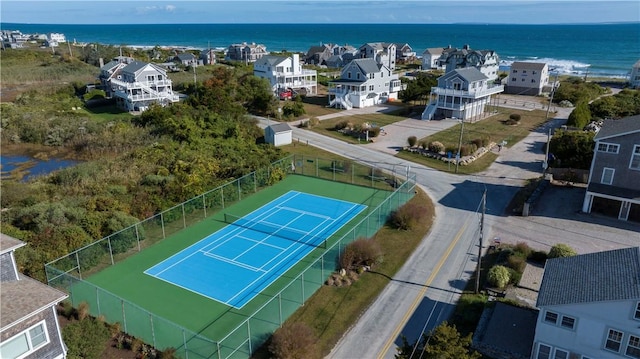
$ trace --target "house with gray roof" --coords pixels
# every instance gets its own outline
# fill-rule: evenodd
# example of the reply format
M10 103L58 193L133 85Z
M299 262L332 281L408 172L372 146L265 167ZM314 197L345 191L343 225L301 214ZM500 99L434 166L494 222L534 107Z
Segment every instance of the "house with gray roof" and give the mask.
M603 359L626 358L640 358L640 247L633 247L547 260L537 302L539 310L531 358L536 359L558 358Z
M225 54L225 60L232 61L241 61L247 63L252 63L259 59L268 54L267 50L265 45L253 43L249 44L244 42L240 44L233 44L228 47Z
M334 54L333 51L333 46L330 44L322 44L317 46L311 46L307 52L306 52L304 60L306 64L313 65L325 65L325 61Z
M426 106L421 118L427 120L447 118L453 118L460 119L464 121L482 118L485 110L485 106L490 102L491 96L503 92L504 88L502 85L496 85L490 81L488 77L475 67L466 67L452 70L439 77L437 87L432 87L430 96L431 102Z
M582 211L586 213L596 213L614 217L626 221L640 222L640 115L636 115L617 120L605 120L601 128L594 138L595 143L593 157L589 175L588 184L583 203Z
M372 106L390 101L397 100L399 92L401 88L401 83L397 74L393 74L392 70L386 66L377 62L371 58L362 58L353 60L348 64L342 68L340 78L329 82L328 93L329 105L346 109L367 107Z
M28 277L18 272L14 252L27 244L0 232L0 358L43 358L60 359L66 357L67 350L62 338L60 326L57 319L56 305L66 299L68 295Z
M292 130L290 126L286 123L275 123L270 125L265 128L265 142L272 144L277 147L278 146L286 145L292 143Z
M372 42L370 43L366 43L359 47L360 58L369 58L375 60L378 64L383 65L393 71L396 67L396 55L397 57L396 45L395 43L377 42Z
M441 57L438 60L438 67L445 67L445 72L449 72L455 69L474 67L487 76L490 81L494 81L498 78L499 64L499 56L494 50L472 50L469 45L465 45L460 49L449 46L443 50Z
M428 70L433 69L444 70L444 66L440 64L438 60L440 59L445 48L441 47L435 48L427 48L422 54L422 70Z
M198 63L198 59L196 58L194 54L188 52L184 52L176 55L172 58L172 62L173 61L184 66L188 66L197 67Z
M163 106L179 101L179 97L172 91L172 81L168 78L166 70L158 65L135 60L131 58L121 56L102 66L101 67L99 78L102 86L108 98L115 98L117 106L127 111L144 111L153 103Z

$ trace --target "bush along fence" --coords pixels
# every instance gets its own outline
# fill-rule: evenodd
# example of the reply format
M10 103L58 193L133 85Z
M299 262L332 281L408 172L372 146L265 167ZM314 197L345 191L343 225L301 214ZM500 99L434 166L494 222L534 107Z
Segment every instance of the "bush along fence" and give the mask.
M159 349L174 348L178 357L187 358L224 358L247 357L256 349L296 310L323 284L326 279L339 265L338 261L343 248L357 238L373 236L385 223L390 214L414 196L416 181L415 174L401 168L396 171L404 177L389 176L387 171L353 162L344 162L296 156L290 156L272 164L267 168L258 170L182 203L55 260L45 265L48 284L69 293L71 302L75 306L84 301L88 303L93 316L103 316L111 323L119 322L126 333L141 339ZM144 249L252 194L283 179L287 173L294 173L354 184L367 185L376 188L393 189L382 202L358 223L346 229L346 233L326 248L324 252L263 305L251 314L225 337L217 341L194 332L144 309L83 279Z

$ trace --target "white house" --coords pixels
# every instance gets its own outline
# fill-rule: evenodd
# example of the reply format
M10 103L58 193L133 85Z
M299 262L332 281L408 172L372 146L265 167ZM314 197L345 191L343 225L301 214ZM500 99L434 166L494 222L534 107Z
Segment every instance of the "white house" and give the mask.
M342 69L340 79L329 81L328 96L330 106L341 107L346 109L367 107L397 99L401 87L401 83L397 74L393 74L392 70L386 66L378 63L372 58L354 59Z
M435 118L455 118L463 120L470 120L482 115L486 106L490 101L492 95L503 92L504 88L502 85L496 85L489 81L488 77L482 73L476 67L469 67L451 70L438 78L438 87L432 87L430 97L431 101L426 107L421 117L424 120L431 120Z
M599 359L640 358L640 247L627 248L547 260L536 305L540 310L536 327L531 359L565 358L590 359Z
M47 37L47 39L51 42L60 43L64 43L66 42L66 38L64 34L60 33L49 33Z
M245 42L241 44L234 44L230 45L226 51L225 60L238 61L242 61L247 63L251 62L252 63L264 56L266 56L268 53L265 45L252 43L248 44Z
M631 88L640 89L640 60L638 60L633 66L631 70L629 80L629 84Z
M393 71L396 67L396 57L397 53L396 48L396 44L392 43L378 42L364 43L359 49L360 54L360 58L369 58L375 60L379 64L383 65Z
M442 55L444 48L427 48L422 54L422 70L437 69L444 70L444 66L439 64L439 60Z
M60 326L57 319L56 305L68 297L68 295L28 277L18 272L14 254L15 250L26 245L24 242L4 234L0 233L0 349L0 358L42 358L61 359L66 357L67 349L62 338Z
M254 64L254 75L269 80L273 91L276 95L287 89L300 90L304 90L307 94L313 95L317 94L317 71L313 70L303 69L298 54L294 54L289 57L272 56L268 55L257 60Z
M537 96L542 94L543 90L549 84L549 70L546 63L528 62L513 62L510 67L510 72L505 84L505 93L521 95L532 95Z
M445 68L445 72L449 72L455 69L474 67L484 74L491 81L498 79L499 63L499 57L495 51L491 50L472 50L468 45L464 45L462 49L452 48L450 46L444 49L442 54L438 61L438 66L441 66Z
M131 58L121 56L102 66L99 77L103 89L105 90L107 97L116 98L116 104L120 107L127 111L145 111L153 102L163 106L179 101L179 97L172 91L172 83L166 74L166 70L155 64L138 61Z
M278 146L286 145L292 143L292 130L290 126L286 123L277 123L267 126L265 129L265 142L272 144L277 147Z

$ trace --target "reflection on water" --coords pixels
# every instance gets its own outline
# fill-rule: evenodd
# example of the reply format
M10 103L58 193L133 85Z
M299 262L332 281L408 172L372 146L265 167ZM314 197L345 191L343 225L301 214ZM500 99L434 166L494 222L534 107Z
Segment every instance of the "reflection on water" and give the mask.
M2 179L11 176L11 172L19 169L24 175L21 180L25 181L36 176L48 174L48 173L77 164L78 161L69 160L54 158L50 158L46 160L42 160L22 155L0 155L0 166Z

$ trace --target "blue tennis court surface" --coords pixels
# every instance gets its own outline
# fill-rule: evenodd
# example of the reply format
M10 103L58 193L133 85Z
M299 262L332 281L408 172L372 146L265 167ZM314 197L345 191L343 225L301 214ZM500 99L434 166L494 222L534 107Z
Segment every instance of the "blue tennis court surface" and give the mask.
M290 191L260 208L228 225L187 248L148 269L144 273L236 308L240 308L248 302L314 249L325 244L327 239L367 207L363 205L294 191Z

